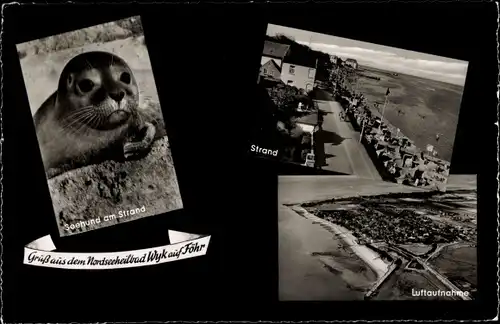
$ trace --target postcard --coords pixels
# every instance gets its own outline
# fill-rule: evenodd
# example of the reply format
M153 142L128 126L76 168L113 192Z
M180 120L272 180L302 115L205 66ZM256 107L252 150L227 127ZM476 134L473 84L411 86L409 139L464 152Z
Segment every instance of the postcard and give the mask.
M137 16L18 44L17 48L40 151L40 156L45 172L60 235L66 236L181 209L183 205L164 121L140 18Z

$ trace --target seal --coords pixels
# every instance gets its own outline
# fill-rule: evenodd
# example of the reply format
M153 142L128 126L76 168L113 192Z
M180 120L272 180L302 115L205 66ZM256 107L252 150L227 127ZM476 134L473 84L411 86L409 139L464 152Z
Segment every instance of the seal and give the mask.
M155 125L145 119L140 110L139 103L139 90L135 77L127 63L119 57L111 53L94 51L80 54L72 58L63 69L59 78L57 90L44 102L34 115L35 128L47 178L51 178L69 170L110 159L127 160L142 157L148 153L157 134Z

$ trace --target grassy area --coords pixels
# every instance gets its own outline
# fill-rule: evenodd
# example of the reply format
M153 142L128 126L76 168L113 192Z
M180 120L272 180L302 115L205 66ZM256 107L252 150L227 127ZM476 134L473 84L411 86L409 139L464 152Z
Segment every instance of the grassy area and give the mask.
M406 245L401 245L401 247L415 254L419 255L423 255L427 253L431 250L432 246L431 245L419 244L408 244Z
M477 249L474 247L462 247L456 248L452 246L441 249L440 254L428 262L437 270L437 271L445 276L453 282L457 281L466 281L476 288L477 284Z
M410 138L421 149L425 150L428 143L432 144L439 153L439 157L447 161L451 160L454 141L457 126L463 87L446 83L403 74L398 74L366 67L360 67L357 89L364 95L370 107L373 107L376 112L381 112L384 103L386 89L390 88L389 104L385 108L384 117L392 124L401 129L402 133ZM436 141L436 134L440 134L439 141Z

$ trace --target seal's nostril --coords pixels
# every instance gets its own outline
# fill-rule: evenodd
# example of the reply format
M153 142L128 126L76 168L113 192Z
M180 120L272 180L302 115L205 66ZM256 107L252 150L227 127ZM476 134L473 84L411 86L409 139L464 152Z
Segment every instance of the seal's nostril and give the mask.
M117 102L119 102L123 99L125 95L125 91L121 90L117 92L110 92L109 95L111 98Z

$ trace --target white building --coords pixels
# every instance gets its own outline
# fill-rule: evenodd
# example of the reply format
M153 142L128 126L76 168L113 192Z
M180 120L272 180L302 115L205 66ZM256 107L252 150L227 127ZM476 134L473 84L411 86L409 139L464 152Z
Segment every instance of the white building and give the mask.
M297 88L302 89L308 92L309 91L313 90L316 74L316 67L317 61L315 65L309 64L309 66L296 64L284 61L282 65L281 74L281 79L285 84L293 86Z
M358 64L356 60L354 59L349 59L351 58L347 59L346 58L345 65L346 65L350 66L355 69L359 68L358 67Z

